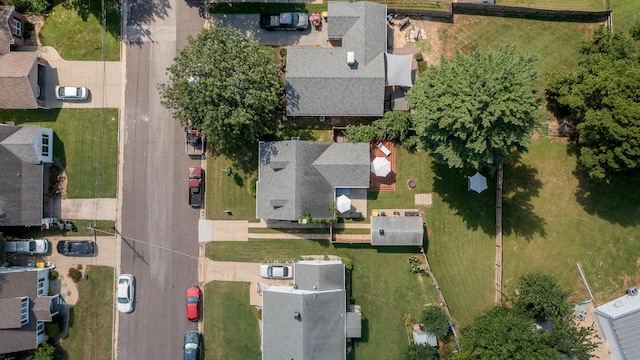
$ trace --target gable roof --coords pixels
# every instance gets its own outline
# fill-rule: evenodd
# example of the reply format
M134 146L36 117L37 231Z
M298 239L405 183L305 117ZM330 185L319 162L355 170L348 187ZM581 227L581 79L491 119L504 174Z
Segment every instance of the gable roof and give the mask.
M39 273L47 272L39 276L47 279L49 269L44 269L32 269L17 271L0 271L0 297L4 309L0 313L3 326L0 326L0 354L8 353L32 349L36 348L38 344L37 325L38 321L51 321L50 313L42 318L38 315L43 315L45 311L34 312L35 303L38 302L39 306L45 308L48 314L51 307L53 297L49 296L39 297L37 295ZM29 322L24 325L16 327L5 321L9 311L14 313L10 316L15 316L15 310L20 316L20 305L15 298L29 297ZM4 308L4 305L13 305L9 308Z
M9 109L37 109L38 105L34 91L31 86L29 76L33 68L36 64L38 57L36 52L29 52L13 51L0 56L0 89L9 89L12 91L0 91L0 108Z
M421 216L371 216L371 246L422 246L424 233L423 220Z
M0 55L4 54L9 53L10 49L10 45L14 43L14 41L9 21L15 10L15 6L0 5Z
M296 283L303 280L299 280L299 276L306 272L318 274L318 278L329 278L331 285L324 290L305 290L300 287L284 286L271 286L263 291L263 325L262 330L263 342L262 356L263 360L305 359L342 360L346 358L346 335L347 319L344 265L338 261L305 261L295 264L294 274ZM339 271L341 275L340 280L335 282L333 278ZM315 267L315 271L310 270Z
M635 359L640 358L640 342L637 341L640 337L640 295L631 296L626 295L601 305L595 309L595 314L603 336L606 340L614 360Z
M40 225L43 213L44 171L35 151L34 145L35 137L38 133L39 127L35 126L12 126L0 124L0 188L4 189L0 193L0 226L15 226Z
M342 39L342 47L304 48L292 47L288 49L286 73L287 116L382 116L384 112L385 71L384 62L384 54L387 44L386 5L364 1L352 3L331 0L328 4L328 26L329 37ZM354 52L355 64L351 65L347 64L347 52Z
M294 264L295 282L299 290L311 290L324 291L329 290L344 289L345 283L345 267L343 263L339 261L300 261Z
M335 196L335 188L369 188L369 143L333 143L292 140L294 141L259 142L259 177L256 186L256 217L277 220L295 220L307 210L314 219L325 219L332 218L334 214L331 210Z

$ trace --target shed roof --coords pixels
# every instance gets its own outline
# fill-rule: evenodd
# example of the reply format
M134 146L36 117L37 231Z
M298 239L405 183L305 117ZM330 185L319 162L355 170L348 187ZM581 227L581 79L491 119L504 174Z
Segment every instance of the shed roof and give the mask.
M371 216L371 246L423 246L424 229L423 219L419 216Z
M595 314L601 329L602 333L608 344L611 352L615 360L630 359L640 359L640 326L640 295L631 296L625 295L602 305L596 308Z

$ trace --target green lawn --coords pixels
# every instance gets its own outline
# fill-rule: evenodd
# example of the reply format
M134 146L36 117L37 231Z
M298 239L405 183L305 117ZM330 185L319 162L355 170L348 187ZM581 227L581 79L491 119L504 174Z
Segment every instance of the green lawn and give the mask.
M97 266L89 266L86 270L86 277L78 284L79 300L70 310L69 330L68 335L61 343L63 358L71 360L78 359L112 359L113 292L114 274L113 267Z
M207 284L204 289L204 341L205 359L210 360L218 359L223 360L231 359L256 360L261 359L260 340L260 334L258 324L258 313L255 307L251 306L249 302L249 283L231 282L219 282L215 281Z
M621 31L627 33L634 24L640 20L640 2L636 0L611 0L611 8L613 11L613 23L614 31L619 32Z
M595 295L597 304L601 304L622 293L627 286L640 283L640 274L637 270L640 245L640 194L637 190L640 185L639 179L621 179L606 185L593 183L577 172L575 155L567 155L567 146L563 140L547 138L535 141L532 145L529 153L522 156L522 166L529 167L532 186L519 185L517 191L511 191L511 197L518 196L528 191L532 194L529 207L531 216L521 217L519 211L513 212L505 203L505 223L516 224L532 220L540 225L536 231L530 231L529 236L513 230L504 237L504 273L507 290L514 290L509 287L517 277L530 270L537 270L549 273L556 277L565 288L572 289L575 301L583 300L588 296L582 285L575 263L580 262ZM505 174L505 186L523 180L513 179L523 177L523 173L512 176Z
M562 68L567 68L571 69L577 67L579 41L590 37L594 30L599 24L589 23L561 22L491 17L456 15L453 24L444 26L440 33L440 39L446 47L445 56L451 58L456 48L463 53L468 53L478 48L489 49L495 49L506 43L517 45L521 51L540 56L537 67L541 76L551 71L556 71Z
M3 122L12 121L17 125L40 125L54 130L54 161L57 160L64 169L68 184L65 197L70 198L115 198L117 182L117 153L118 109L56 109L50 110L1 111L0 116Z
M361 342L355 351L355 359L374 359L385 353L385 358L396 359L401 357L407 345L406 333L402 318L403 314L410 313L419 318L421 313L422 306L427 303L438 303L436 291L428 276L413 275L409 272L408 257L416 254L416 248L373 249L369 246L357 245L353 246L341 245L335 246L326 241L292 240L259 240L244 242L217 242L207 244L207 256L215 260L260 262L270 259L293 259L299 255L335 255L353 259L354 263L352 282L352 295L356 304L361 305L364 317ZM240 296L236 301L248 301L248 290ZM245 328L250 325L236 325ZM218 333L213 337L221 337ZM214 297L221 296L214 293Z
M49 13L39 34L43 46L53 46L64 60L120 61L120 30L121 18L119 1L113 0L105 0L106 8L106 27L103 32L101 1L81 0L70 0L57 3Z
M606 5L605 0L496 0L496 4L500 5L529 7L542 9L565 10L599 11L606 9Z

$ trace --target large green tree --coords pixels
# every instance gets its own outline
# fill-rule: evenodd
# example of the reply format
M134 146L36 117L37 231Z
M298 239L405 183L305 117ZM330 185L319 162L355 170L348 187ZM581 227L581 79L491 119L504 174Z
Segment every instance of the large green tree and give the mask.
M561 318L567 315L571 310L570 306L567 302L568 297L568 293L562 290L555 279L549 275L533 272L522 276L519 280L517 287L518 293L514 302L514 308L530 318L538 320Z
M412 344L408 346L406 352L405 350L404 360L438 360L439 356L436 350L431 346L427 344Z
M623 33L612 33L602 26L594 34L593 38L582 43L580 48L581 56L578 70L572 72L564 71L551 74L547 80L547 97L551 105L556 108L560 115L568 115L585 120L577 126L580 132L578 139L579 163L591 179L606 180L619 174L636 173L640 168L640 55L637 49L639 44Z
M261 46L255 38L244 36L239 30L228 27L218 27L204 30L195 38L189 38L188 43L175 59L173 64L168 69L169 81L158 85L163 105L172 111L183 127L196 127L208 137L208 147L215 153L219 153L235 157L246 152L246 147L257 147L256 142L261 136L274 132L278 118L282 113L281 109L284 86L283 80L278 76L279 66L274 57L272 50Z
M536 56L519 53L513 45L505 45L495 51L477 50L467 56L457 53L453 61L442 58L439 65L431 66L419 76L414 86L407 94L408 106L415 111L414 121L422 147L438 161L456 168L471 166L477 169L486 168L492 173L504 163L512 151L526 152L533 132L542 122L544 118L540 109L541 102L540 91L537 85Z
M438 306L431 305L425 308L422 313L422 324L424 325L425 331L435 334L438 339L443 340L449 336L449 325L448 318L444 311Z

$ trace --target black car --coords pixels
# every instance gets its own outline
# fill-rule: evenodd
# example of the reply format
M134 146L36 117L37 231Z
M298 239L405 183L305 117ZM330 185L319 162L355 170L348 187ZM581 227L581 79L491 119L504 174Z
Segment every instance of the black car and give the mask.
M57 243L57 249L58 253L68 256L85 255L93 255L95 251L95 243L91 241L86 240L74 241L68 240L64 240Z
M203 355L202 348L202 336L200 332L194 331L187 331L184 336L184 360L201 360Z

